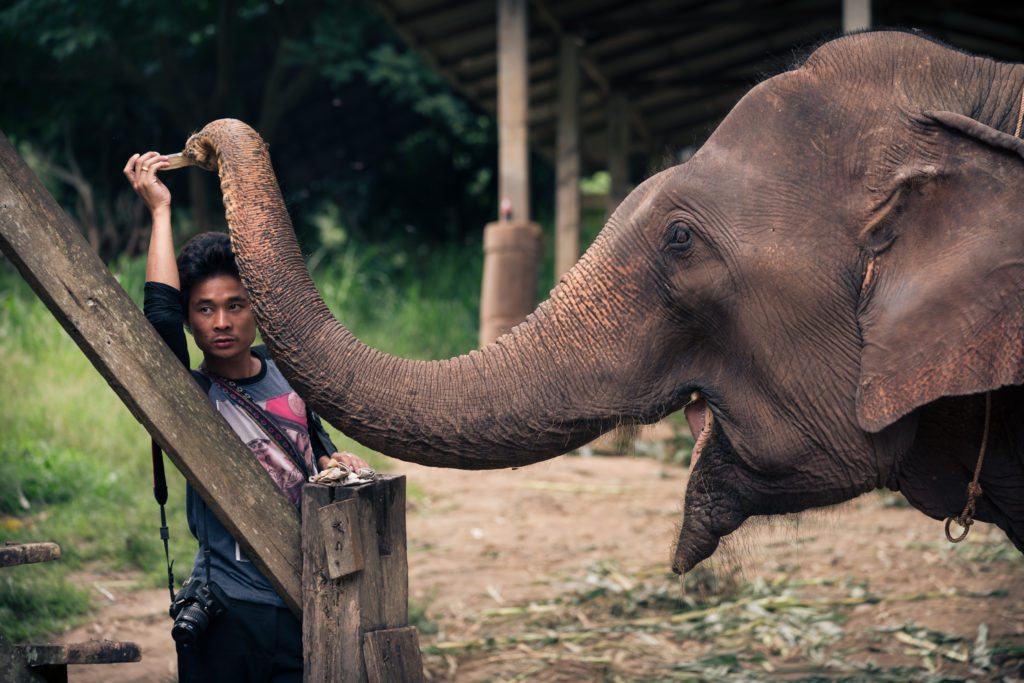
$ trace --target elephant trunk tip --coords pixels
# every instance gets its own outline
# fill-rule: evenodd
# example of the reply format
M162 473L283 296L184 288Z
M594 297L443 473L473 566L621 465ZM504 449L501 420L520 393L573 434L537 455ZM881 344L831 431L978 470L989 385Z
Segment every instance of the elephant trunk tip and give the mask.
M704 530L688 529L684 526L676 545L673 555L672 570L675 574L682 576L691 570L714 553L718 546L720 541L719 537Z

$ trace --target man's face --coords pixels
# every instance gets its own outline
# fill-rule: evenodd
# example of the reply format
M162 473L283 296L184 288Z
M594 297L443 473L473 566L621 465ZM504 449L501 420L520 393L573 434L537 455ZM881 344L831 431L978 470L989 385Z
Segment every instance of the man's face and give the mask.
M230 275L218 275L202 281L193 287L190 293L187 312L189 325L197 345L207 359L226 361L235 359L241 356L248 356L256 335L256 326L248 295L239 279Z

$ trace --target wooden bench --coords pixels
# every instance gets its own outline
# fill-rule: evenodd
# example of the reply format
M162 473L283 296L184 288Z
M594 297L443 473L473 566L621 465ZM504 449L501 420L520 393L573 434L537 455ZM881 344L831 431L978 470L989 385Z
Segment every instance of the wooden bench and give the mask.
M0 670L3 681L13 683L68 682L68 664L100 664L137 662L141 660L141 651L136 643L101 640L68 645L52 644L12 644L0 633ZM55 560L60 558L60 546L54 543L8 544L0 545L0 568Z

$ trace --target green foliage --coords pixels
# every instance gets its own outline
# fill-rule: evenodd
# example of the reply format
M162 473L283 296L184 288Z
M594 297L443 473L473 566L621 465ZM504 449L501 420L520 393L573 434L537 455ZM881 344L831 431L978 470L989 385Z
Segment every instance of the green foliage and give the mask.
M131 153L153 149L169 152L180 150L189 134L216 118L236 117L255 127L271 146L275 169L295 223L306 244L317 244L310 219L326 201L340 203L348 229L365 241L390 242L397 234L428 242L465 241L496 215L496 133L493 121L458 95L397 38L375 8L366 2L322 3L315 0L239 0L235 2L126 0L13 0L0 6L0 63L19 65L0 71L0 129L32 157L54 194L93 239L106 259L139 252L145 244L146 217L120 172ZM166 175L178 212L189 214L197 231L224 225L213 175L191 171Z
M35 441L23 438L20 442L6 440L0 444L0 514L16 515L26 513L39 506L66 503L74 499L79 490L88 489L102 495L109 495L112 477L83 453L69 449L54 447L51 443Z
M81 617L89 611L89 598L86 592L69 584L62 573L55 567L43 565L28 565L20 567L6 568L0 576L0 632L13 641L22 641L36 638L59 629L67 623Z

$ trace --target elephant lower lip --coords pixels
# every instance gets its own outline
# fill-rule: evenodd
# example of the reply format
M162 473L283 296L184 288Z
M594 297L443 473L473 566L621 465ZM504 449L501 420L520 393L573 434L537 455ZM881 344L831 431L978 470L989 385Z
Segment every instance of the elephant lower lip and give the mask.
M704 445L708 439L713 421L713 416L708 407L706 402L698 392L694 392L693 400L684 407L684 414L695 442L691 455L690 467L694 467Z

